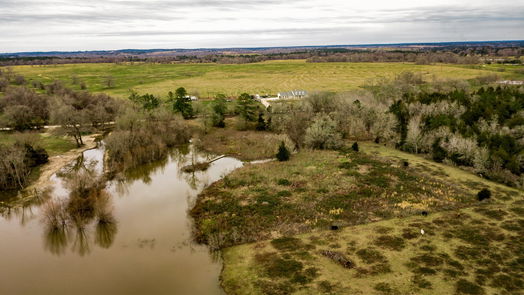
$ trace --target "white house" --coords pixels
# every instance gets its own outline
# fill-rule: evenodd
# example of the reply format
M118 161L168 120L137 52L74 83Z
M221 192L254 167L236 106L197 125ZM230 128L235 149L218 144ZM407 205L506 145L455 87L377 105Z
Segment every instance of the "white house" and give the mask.
M293 91L281 92L277 94L277 95L279 99L298 99L306 97L308 94L309 93L305 90L291 90Z

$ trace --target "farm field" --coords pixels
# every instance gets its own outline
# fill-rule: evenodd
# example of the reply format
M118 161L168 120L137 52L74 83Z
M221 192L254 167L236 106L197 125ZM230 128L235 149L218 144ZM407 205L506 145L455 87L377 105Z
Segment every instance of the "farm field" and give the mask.
M57 79L64 81L67 86L79 89L79 83L73 84L72 77L76 75L78 82L85 82L88 91L103 92L119 97L127 97L131 88L142 93L146 92L163 96L179 87L184 87L191 93L203 97L212 97L219 92L230 96L236 96L242 93L276 94L277 92L295 89L305 89L309 91L344 91L357 88L381 77L390 78L404 71L409 71L422 74L425 79L430 80L435 77L441 79L470 79L480 76L496 74L505 79L524 79L524 73L517 71L523 67L497 65L471 66L444 64L428 65L417 65L409 63L308 63L304 60L283 60L249 64L169 64L129 63L115 64L111 63L32 66L14 66L14 71L28 78L47 83ZM109 88L103 83L109 75L114 79L114 86Z
M519 294L524 286L522 263L523 255L524 205L521 192L485 180L462 170L374 144L361 144L362 150L377 161L392 164L408 161L409 167L395 169L423 176L434 175L433 179L425 181L419 188L425 190L414 194L422 197L418 201L410 199L388 210L403 218L374 218L377 222L345 227L338 230L329 230L327 225L309 233L280 237L271 235L290 227L290 222L274 228L269 238L224 249L224 270L222 276L222 284L228 294L454 294ZM337 178L338 184L355 177L362 183L371 183L374 172L363 168L365 156L350 154L338 159L340 163L348 160L359 165L341 165ZM331 220L332 224L342 224L364 213L377 217L377 209L370 208L354 210L340 202L336 205L344 210L335 209L322 216L315 216L314 220ZM297 164L289 163L288 176L280 175L279 186L289 193L286 199L293 199L303 191L309 191L308 185L298 186L301 176L292 169ZM243 174L233 173L228 180L230 184L250 178L260 180L267 176L263 170L272 170L267 167L259 169L253 168ZM241 192L248 197L240 197L244 209L249 207L251 191L256 191L257 186L248 184ZM383 174L397 180L397 186L413 189L406 177L400 178L392 170ZM481 188L489 188L493 193L491 199L478 202L474 193ZM326 154L322 156L307 155L321 166L330 156ZM395 196L385 197L374 194L380 204L395 200ZM239 196L236 189L222 190L222 199L228 195ZM446 200L449 204L444 208L427 200ZM298 204L287 201L287 206L279 210L283 213ZM466 208L461 205L456 198L464 198L462 202L468 203ZM326 196L337 197L336 192L329 192ZM241 224L237 213L234 224ZM440 196L430 196L431 192L440 192ZM421 216L422 209L428 212L427 216ZM413 193L406 190L400 194L409 195ZM206 204L214 200L207 195ZM312 167L303 173L314 173ZM315 208L322 210L321 202ZM446 188L438 187L445 182ZM340 172L347 169L347 175Z

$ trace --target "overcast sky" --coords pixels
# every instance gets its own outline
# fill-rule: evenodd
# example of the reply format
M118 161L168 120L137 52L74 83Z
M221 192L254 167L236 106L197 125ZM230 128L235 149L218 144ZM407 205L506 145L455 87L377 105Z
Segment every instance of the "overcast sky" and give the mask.
M198 48L318 45L417 42L504 40L524 40L524 0L463 0L459 1L441 0L359 0L161 0L64 0L0 0L0 52L37 51L59 51L140 48Z

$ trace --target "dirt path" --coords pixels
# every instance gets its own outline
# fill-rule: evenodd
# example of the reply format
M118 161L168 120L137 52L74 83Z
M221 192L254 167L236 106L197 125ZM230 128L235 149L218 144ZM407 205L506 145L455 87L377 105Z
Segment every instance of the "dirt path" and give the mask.
M29 198L40 192L42 192L49 188L52 185L51 180L51 176L57 172L62 168L75 159L83 152L90 149L96 148L96 144L95 139L97 135L94 134L83 137L84 146L74 149L62 154L50 157L49 158L49 162L42 166L39 178L33 183L24 190L28 192L35 192L28 195Z

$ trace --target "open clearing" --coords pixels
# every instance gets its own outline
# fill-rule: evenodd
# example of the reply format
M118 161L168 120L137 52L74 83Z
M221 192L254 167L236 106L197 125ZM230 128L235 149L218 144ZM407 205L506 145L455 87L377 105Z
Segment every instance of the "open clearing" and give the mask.
M229 294L521 294L524 287L524 202L521 192L490 182L457 168L434 163L426 159L367 142L360 147L376 161L392 164L408 161L409 167L398 167L391 171L385 166L373 164L371 170L363 168L361 162L370 158L352 153L337 157L339 163L358 162L358 165L341 164L339 169L347 169L346 173L338 175L331 186L340 187L350 178L356 178L361 185L378 181L381 176L392 176L396 173L405 174L406 179L397 179L396 188L390 184L388 190L392 196L385 198L377 193L368 199L360 198L358 203L391 201L396 202L394 195L403 183L407 188L401 192L403 200L414 200L389 211L404 216L335 230L317 229L309 233L282 237L275 236L255 243L226 248L223 253L225 267L222 276L222 285ZM303 170L277 169L268 165L283 165L294 166L293 161L308 163L298 155L288 164L268 163L263 166L249 166L233 173L227 181L233 183L250 178L262 183L267 170L288 174L289 181L277 180L281 187L289 189L288 194L283 194L273 186L267 193L260 191L258 198L281 200L286 200L286 205L278 208L283 212L297 206L297 202L288 202L296 198L300 174L309 173L320 167L327 171L325 175L329 178L330 168L324 166L326 162L312 154L306 153L310 162L316 162L315 167ZM246 189L220 190L220 206L226 208L232 195L246 205L250 202L251 191L256 191L257 185L247 182ZM372 216L378 211L374 206L357 210L331 210L332 223L342 224L361 214ZM308 189L309 185L316 186L328 196L336 197L336 192L327 191L315 181L302 186L312 198L322 200L321 196ZM482 202L476 201L476 192L482 187L489 187L493 193L492 198ZM421 180L417 187L409 183L409 171L397 172L410 169ZM237 227L240 223L239 210L231 217ZM204 204L214 202L208 195L203 193ZM439 200L432 205L424 201L432 197ZM258 221L264 223L265 219L253 211ZM429 216L420 216L420 210L428 210ZM324 160L330 157L328 152L320 152ZM216 185L208 192L218 192ZM349 202L338 202L337 206L343 206ZM273 192L280 198L270 198ZM314 216L315 220L322 220L321 216ZM275 206L271 203L259 207ZM273 226L265 231L276 230ZM440 205L443 200L448 206ZM435 177L425 179L429 174ZM444 211L435 212L447 206ZM327 183L325 178L320 183Z
M307 63L303 60L286 60L247 64L172 64L128 63L118 64L108 63L32 66L14 66L14 70L28 78L48 83L56 79L64 81L67 85L79 90L80 85L71 85L73 76L86 83L88 91L97 92L104 92L121 97L127 97L130 88L140 92L147 92L165 97L168 91L173 91L179 87L184 87L191 93L197 94L202 97L211 97L218 93L222 93L228 96L236 96L243 92L265 94L270 94L293 89L305 89L311 91L346 91L367 84L380 77L390 78L404 71L410 71L422 74L424 78L430 80L434 77L450 79L470 79L480 76L496 74L505 79L524 79L524 73L516 71L521 67L495 65L473 66L444 64L428 65L417 65L409 63ZM108 89L104 83L107 76L113 76L115 86Z

